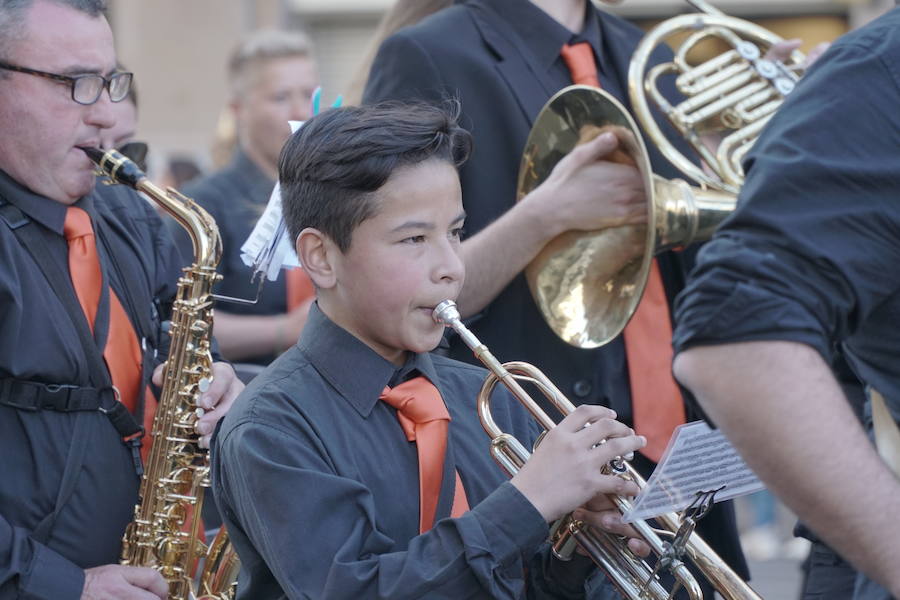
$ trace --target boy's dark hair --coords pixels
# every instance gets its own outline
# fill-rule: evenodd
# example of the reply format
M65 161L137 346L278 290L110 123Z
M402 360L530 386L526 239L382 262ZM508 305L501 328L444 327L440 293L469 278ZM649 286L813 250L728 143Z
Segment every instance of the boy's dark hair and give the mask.
M290 137L282 150L279 161L279 174L284 218L293 241L305 227L315 228L327 235L344 252L350 247L352 233L359 224L377 212L372 196L398 168L432 159L444 160L458 167L466 160L471 148L471 135L457 124L458 104L454 104L451 111L422 103L391 103L333 109L312 118Z

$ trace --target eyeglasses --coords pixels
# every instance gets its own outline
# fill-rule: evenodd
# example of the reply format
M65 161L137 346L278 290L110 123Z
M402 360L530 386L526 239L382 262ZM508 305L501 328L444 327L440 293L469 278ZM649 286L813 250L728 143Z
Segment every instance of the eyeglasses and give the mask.
M75 102L84 105L91 105L98 101L104 88L108 89L111 102L119 102L125 99L130 91L133 75L129 72L121 72L115 73L108 78L98 74L86 74L74 76L66 76L27 68L0 62L0 69L28 74L46 78L65 83L70 86L72 98Z

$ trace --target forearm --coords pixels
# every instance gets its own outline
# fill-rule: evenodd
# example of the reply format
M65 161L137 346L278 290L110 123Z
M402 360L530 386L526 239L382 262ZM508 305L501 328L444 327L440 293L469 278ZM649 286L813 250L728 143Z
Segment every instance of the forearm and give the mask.
M754 342L692 348L678 355L675 362L676 377L691 389L712 420L723 430L751 467L810 527L855 566L887 586L896 596L900 591L900 560L892 547L900 535L900 483L878 457L822 357L807 345L788 342Z
M276 354L282 351L295 341L287 339L287 314L269 315L239 315L216 310L214 332L221 353L226 359L239 361L255 357Z
M513 207L498 219L462 244L462 255L466 268L465 283L457 301L462 317L468 317L484 309L528 264L559 231L550 218L540 213L539 200L534 193Z
M0 516L0 562L0 597L26 597L38 600L60 600L80 598L84 582L84 573L82 569L49 548L33 540L29 532L11 525L7 520Z

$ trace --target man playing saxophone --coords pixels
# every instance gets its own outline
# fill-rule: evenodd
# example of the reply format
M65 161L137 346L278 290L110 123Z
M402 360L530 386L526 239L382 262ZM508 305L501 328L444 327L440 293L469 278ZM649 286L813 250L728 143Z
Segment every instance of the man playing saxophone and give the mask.
M155 570L118 565L122 535L133 514L139 482L141 425L149 424L156 402L147 389L151 373L162 359L160 322L167 317L179 266L165 227L147 203L121 185L95 189L93 165L81 148L100 146L101 132L113 126L111 103L126 98L132 74L117 71L112 36L101 0L2 1L0 7L0 254L0 448L7 470L0 484L0 598L71 599L164 599L168 587ZM203 444L242 387L227 364L213 365L214 380L199 402L207 412L195 426Z

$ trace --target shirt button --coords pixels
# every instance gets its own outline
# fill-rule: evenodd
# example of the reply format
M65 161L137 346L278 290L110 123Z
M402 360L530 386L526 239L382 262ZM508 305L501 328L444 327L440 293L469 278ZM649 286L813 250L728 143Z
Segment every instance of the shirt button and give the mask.
M573 386L573 390L576 397L581 398L585 398L591 394L592 388L592 384L587 380L583 379L575 382Z

